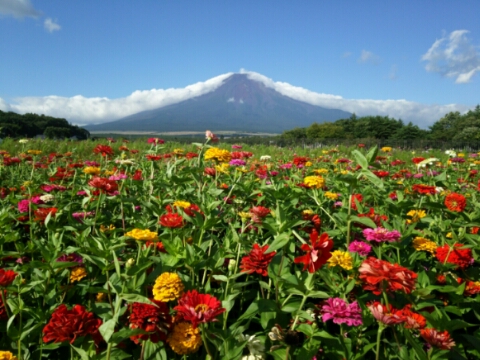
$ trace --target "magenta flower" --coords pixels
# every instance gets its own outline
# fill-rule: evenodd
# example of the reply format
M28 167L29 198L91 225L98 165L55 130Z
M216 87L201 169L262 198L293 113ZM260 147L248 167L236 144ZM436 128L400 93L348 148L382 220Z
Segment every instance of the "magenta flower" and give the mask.
M126 179L129 177L125 174L119 173L120 174L113 175L109 177L109 181L110 180L118 181Z
M240 145L232 145L232 149L242 149L242 146Z
M397 230L389 231L388 230L381 227L379 227L375 229L370 229L370 228L363 230L363 234L368 241L383 242L393 242L398 241L401 236L401 235Z
M101 164L95 161L90 161L86 160L88 161L84 161L84 165L88 166L99 167L100 165Z
M94 215L94 212L92 211L88 211L90 212L76 212L72 213L72 217L76 220L81 223L83 223L83 221L86 217L90 217Z
M20 200L17 205L18 209L20 213L25 213L29 211L29 207L30 201L26 199L22 200Z
M348 248L349 251L352 252L357 253L361 256L367 256L370 252L372 248L370 245L364 242L355 240L356 241L351 242Z
M234 166L244 166L246 163L247 162L241 159L234 159L229 162L229 165Z
M349 326L358 326L362 324L362 317L361 315L362 311L357 301L352 302L351 304L347 304L346 301L340 298L331 298L326 300L326 303L322 306L321 310L322 314L322 320L325 322L332 319L335 324L340 324L345 323Z
M59 262L76 262L80 265L83 264L83 258L81 255L74 253L70 253L72 254L65 254L59 257L56 261Z

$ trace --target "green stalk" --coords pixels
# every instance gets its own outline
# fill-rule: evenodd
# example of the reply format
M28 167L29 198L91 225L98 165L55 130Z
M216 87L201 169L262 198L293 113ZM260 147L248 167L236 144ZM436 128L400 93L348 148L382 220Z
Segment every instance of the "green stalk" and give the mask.
M379 326L377 334L376 349L376 355L375 360L379 360L380 358L380 348L381 336L384 329L384 328L383 324L379 323Z

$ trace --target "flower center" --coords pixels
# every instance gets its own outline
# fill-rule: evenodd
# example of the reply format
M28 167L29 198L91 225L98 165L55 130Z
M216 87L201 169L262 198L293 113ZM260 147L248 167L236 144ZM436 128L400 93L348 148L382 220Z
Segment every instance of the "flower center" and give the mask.
M195 307L195 311L198 312L202 312L202 313L207 311L209 308L210 307L206 304L199 304Z

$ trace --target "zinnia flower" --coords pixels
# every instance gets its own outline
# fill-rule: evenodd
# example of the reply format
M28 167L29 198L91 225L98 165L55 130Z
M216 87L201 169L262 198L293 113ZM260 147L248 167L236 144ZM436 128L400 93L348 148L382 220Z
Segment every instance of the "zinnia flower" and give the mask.
M368 257L361 265L359 269L360 276L359 277L364 283L364 289L372 291L374 294L379 295L384 290L392 292L399 290L403 291L408 294L412 292L415 287L415 279L417 278L417 274L412 271L397 264L393 264L373 257Z
M168 338L167 342L172 349L176 354L183 355L194 353L199 349L202 344L202 340L200 332L200 329L193 327L191 323L185 322L179 322L174 325L173 329Z
M421 237L415 237L412 244L415 250L418 251L427 251L431 253L432 254L434 254L437 248L438 247L436 243L425 238Z
M338 250L336 250L331 253L331 257L327 260L329 267L339 266L346 270L351 270L353 267L352 262L353 264L353 261L351 255L347 252L342 251Z
M374 301L373 303L367 306L376 320L386 325L393 325L400 324L405 322L405 318L400 310L393 308L391 305L388 307L384 305L377 301Z
M262 248L258 244L254 244L252 249L248 255L242 258L240 267L242 270L242 272L246 272L249 274L253 273L257 273L263 276L268 276L268 271L267 273L268 266L271 261L276 253L275 251L265 254L265 252L269 246L265 244Z
M305 244L301 245L301 249L307 253L302 256L295 258L294 261L296 263L303 263L304 265L303 270L307 270L311 273L313 273L326 263L331 256L330 252L333 246L333 241L329 237L327 233L324 233L319 236L318 232L315 230L313 230L310 235L310 239L311 245Z
M420 330L420 334L425 341L429 344L433 346L437 347L443 350L449 350L456 345L452 338L451 340L450 334L446 331L441 332L433 328L427 328Z
M443 263L447 263L457 265L458 268L463 269L471 265L474 261L471 250L472 249L468 248L462 249L464 245L456 243L453 248L446 244L436 249L436 256L437 260Z
M17 275L17 274L15 271L11 270L0 269L0 287L6 287L10 285L13 281Z
M325 322L332 319L335 324L340 324L345 323L349 326L357 326L362 325L362 311L357 301L347 305L346 301L340 298L331 298L326 300L326 303L321 307L322 319Z
M408 304L401 310L400 310L405 319L404 326L408 329L423 329L426 325L426 321L425 317L419 314L412 311L411 310L411 306L412 305Z
M156 280L152 290L155 300L165 302L176 300L182 296L184 291L184 286L179 276L175 273L165 272L159 276Z
M355 240L356 241L351 242L348 248L349 251L358 253L361 256L367 256L370 252L372 248L370 245L364 242Z
M166 341L168 333L172 324L172 318L169 313L169 309L166 303L153 300L156 305L135 302L130 306L129 327L131 329L141 329L151 334L143 334L131 336L130 339L137 344L142 340L149 340L155 343L162 341Z
M419 222L422 218L426 217L426 212L423 210L410 210L406 215L411 217L411 219L407 219L407 223L409 224Z
M322 176L318 176L314 175L316 176L309 176L305 177L303 182L307 187L312 188L319 189L323 187L325 185L325 181L323 177Z
M371 228L365 229L364 228L363 233L366 239L366 240L370 241L381 242L395 242L399 240L401 236L401 235L397 230L389 231L388 230L381 227L379 227L375 229L369 229Z
M74 268L73 268L70 275L70 280L72 283L76 281L79 281L88 275L88 274L85 268L81 266L79 266Z
M249 211L252 216L252 221L256 223L262 223L262 219L269 215L271 212L271 210L262 206L253 206Z
M51 208L39 208L34 211L34 216L35 216L34 220L37 221L45 221L48 215L51 214L52 219L55 215L58 209L53 207Z
M115 154L114 153L113 150L110 146L106 145L98 145L94 148L93 152L96 154L100 154L104 157Z
M434 195L436 192L436 187L422 184L416 184L412 186L412 190L417 193L419 194L430 195Z
M118 184L113 180L108 180L110 179L95 176L87 184L99 190L100 192L105 193L108 195L113 195L117 194L118 186Z
M214 147L208 149L205 153L204 158L206 160L215 160L219 162L224 162L228 163L231 159L231 155L229 151L221 149Z
M68 341L73 344L77 337L92 335L93 337L100 336L98 329L103 321L97 318L96 319L94 314L85 310L85 307L76 304L71 310L68 310L65 304L61 304L53 313L50 320L43 329L43 341L46 343L51 341L58 342Z
M162 226L170 228L179 228L183 227L184 223L184 219L183 218L180 214L176 213L168 213L161 216L159 222Z
M0 351L0 360L17 360L19 359L15 356L9 351ZM21 139L20 141L22 141Z
M208 294L200 294L195 289L184 294L178 301L178 305L173 308L177 311L177 317L182 320L189 322L196 328L199 323L213 322L218 321L217 316L226 311L226 309L221 307L221 302L216 298Z
M147 229L143 230L139 229L134 229L131 231L126 233L125 236L128 236L133 238L138 241L157 241L158 239L158 234Z
M465 209L466 205L466 198L462 195L454 192L449 194L445 197L445 199L444 203L448 210L455 212L461 212Z

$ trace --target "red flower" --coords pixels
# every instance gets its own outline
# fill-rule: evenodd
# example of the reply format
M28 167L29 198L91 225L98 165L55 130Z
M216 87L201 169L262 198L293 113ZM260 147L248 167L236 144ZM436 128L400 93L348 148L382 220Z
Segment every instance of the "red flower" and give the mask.
M8 318L7 313L5 309L5 303L4 305L1 295L0 298L0 320L7 320ZM1 291L3 291L4 297L6 299L7 290L0 290Z
M441 332L435 329L431 328L427 328L420 330L420 334L425 341L431 345L439 348L443 350L448 350L455 346L455 342L451 338L448 332L446 331Z
M470 248L461 249L464 245L456 243L453 249L447 244L436 248L436 256L437 260L443 263L448 263L457 265L459 268L464 269L473 263L474 261L471 250Z
M98 329L102 323L101 319L95 318L94 314L86 311L84 307L80 305L76 305L70 310L68 310L65 304L61 304L53 313L51 318L43 330L43 341L46 342L54 341L54 343L68 341L72 344L76 339L78 337L89 335L99 340L101 339Z
M267 268L269 264L276 253L275 251L265 254L265 253L269 246L265 244L262 248L258 244L254 244L252 249L248 255L242 258L240 267L242 270L242 272L246 272L249 274L253 273L257 273L263 276L268 276Z
M456 193L451 193L446 196L444 204L451 211L457 212L461 212L465 209L466 205L466 199L463 195Z
M415 164L419 164L421 162L425 160L425 158L421 157L414 157L413 159L412 157L412 162Z
M377 226L378 227L382 227L382 221L387 221L388 219L389 218L385 215L383 215L375 214L375 212L374 208L370 208L368 213L360 214L358 214L358 217L368 217L374 221ZM365 226L360 223L356 223L357 226L361 228L366 228Z
M384 305L377 301L374 301L373 303L367 306L376 320L386 325L393 325L400 324L405 322L405 318L400 310L393 308L391 305L388 307Z
M433 195L436 193L436 189L435 186L431 186L423 184L416 184L412 186L412 190L417 193L420 194L424 194L429 195L427 194Z
M304 166L308 159L307 157L294 157L293 162L297 167L302 166Z
M45 220L49 213L50 215L51 213L51 217L54 217L58 210L57 208L53 207L51 208L39 208L34 211L34 216L35 216L34 220L37 221L45 221Z
M118 190L118 185L116 181L105 178L95 176L93 179L88 182L88 186L89 185L95 188L108 195L115 195L117 190Z
M373 172L377 177L382 178L386 177L390 174L389 173L388 171L380 170L376 170L378 171L373 171Z
M401 290L408 294L415 288L415 279L417 278L417 274L412 271L397 264L393 264L373 257L368 257L361 265L359 269L360 276L359 277L364 283L364 289L372 291L373 293L377 295L381 294L384 289L391 292Z
M8 270L0 269L0 287L5 287L10 285L13 281L17 275L17 273L16 272L12 270Z
M143 334L131 336L130 339L137 344L142 340L150 340L154 343L161 341L165 341L172 324L172 319L170 315L168 306L164 303L159 301L151 300L153 302L158 306L148 304L135 302L130 307L129 325L130 329L141 329L151 334Z
M177 311L178 320L190 322L195 329L200 323L214 322L219 320L214 318L227 310L221 307L221 302L216 298L208 294L199 294L195 289L184 294L178 301L178 305L173 309Z
M142 174L142 170L138 169L138 171L137 169L132 177L132 180L141 181L143 180Z
M363 196L360 194L352 194L351 201L351 207L353 210L357 210L356 199L358 203L361 203L363 200Z
M166 214L161 216L159 222L162 226L170 228L180 228L184 225L184 221L183 217L179 214L175 213L168 213Z
M256 223L262 223L262 219L269 215L271 212L271 210L262 206L253 206L249 211L252 216L252 221Z
M106 145L98 145L94 148L93 152L96 154L100 154L104 157L106 156L113 155L114 154L113 150L110 146Z
M421 315L412 311L411 310L411 306L412 305L408 304L401 310L400 311L403 316L404 316L405 320L404 326L408 329L421 329L425 328L426 324L426 318Z
M333 241L329 238L327 233L324 233L319 236L318 232L315 230L313 230L310 235L311 246L307 244L302 244L301 249L307 253L302 256L295 258L294 261L296 263L303 263L304 265L303 271L304 270L308 269L309 273L313 273L326 263L331 256L330 252L333 246Z
M208 167L204 169L204 175L209 176L210 176L214 177L216 175L216 171L215 168L212 168Z
M149 160L152 161L157 161L162 159L162 155L147 154L145 157Z

